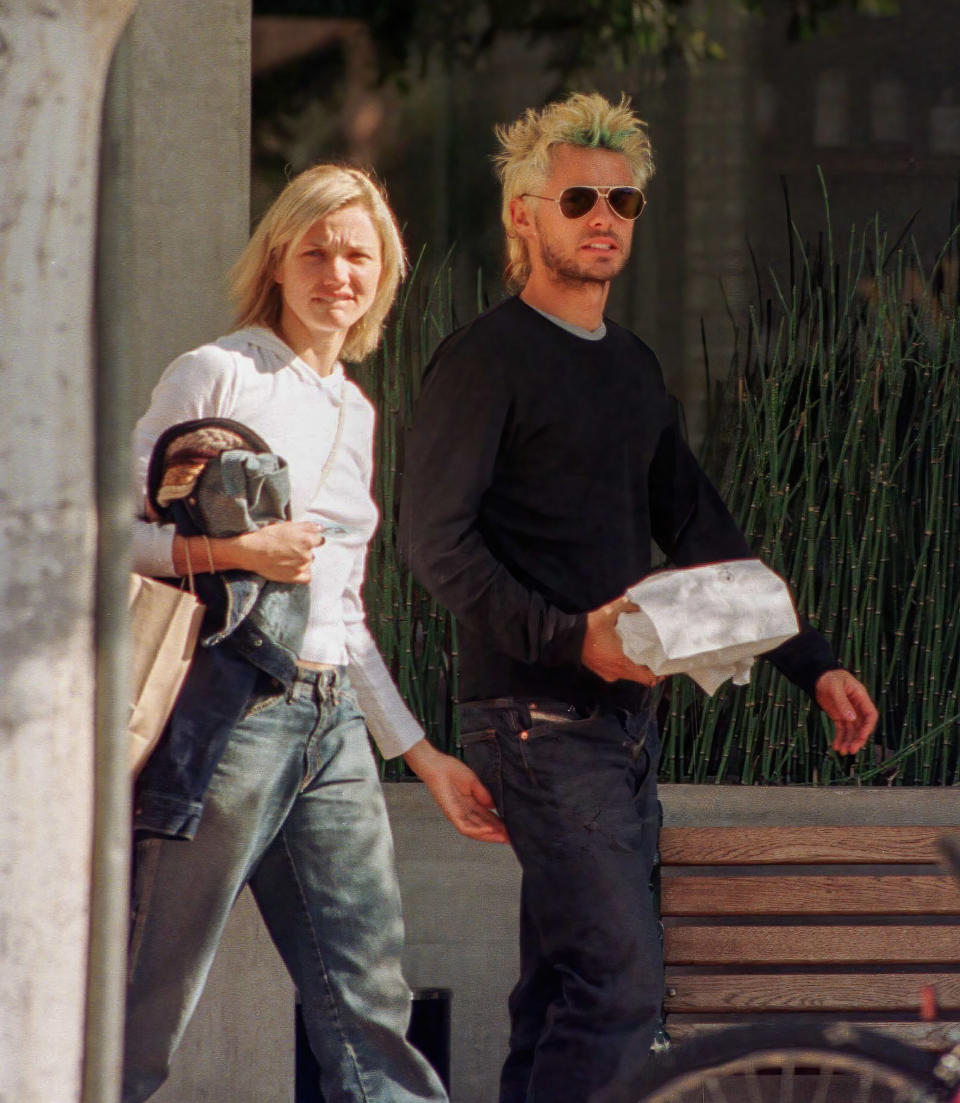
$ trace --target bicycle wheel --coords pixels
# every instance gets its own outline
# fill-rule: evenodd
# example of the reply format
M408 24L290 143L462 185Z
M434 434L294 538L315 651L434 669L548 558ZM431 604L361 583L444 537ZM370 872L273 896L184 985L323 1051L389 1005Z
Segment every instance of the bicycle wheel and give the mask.
M806 1025L735 1028L670 1050L666 1055L648 1061L636 1074L627 1076L594 1103L939 1103L950 1094L932 1075L938 1056L846 1024L818 1027Z

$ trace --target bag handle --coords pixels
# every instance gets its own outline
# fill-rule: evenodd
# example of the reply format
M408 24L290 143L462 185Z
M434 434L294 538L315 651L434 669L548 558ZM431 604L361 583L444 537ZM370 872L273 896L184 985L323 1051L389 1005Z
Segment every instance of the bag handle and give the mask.
M196 598L196 591L190 551L189 536L184 536L183 541L187 571L186 577L188 585L188 591ZM181 590L184 581L181 577Z

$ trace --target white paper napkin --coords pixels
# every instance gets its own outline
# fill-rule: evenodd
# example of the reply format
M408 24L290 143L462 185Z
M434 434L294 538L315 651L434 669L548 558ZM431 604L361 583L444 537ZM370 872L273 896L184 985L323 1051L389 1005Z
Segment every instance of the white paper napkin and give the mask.
M732 678L735 684L747 684L755 657L772 649L798 633L799 625L791 594L783 579L757 559L722 562L693 568L663 571L650 575L626 592L641 611L622 614L615 625L628 658L660 675L686 673L711 696L724 681Z

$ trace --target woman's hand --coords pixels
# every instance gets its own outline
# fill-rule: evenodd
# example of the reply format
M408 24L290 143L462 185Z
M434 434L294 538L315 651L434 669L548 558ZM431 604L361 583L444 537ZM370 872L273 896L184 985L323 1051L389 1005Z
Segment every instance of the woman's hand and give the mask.
M173 566L178 575L185 576L189 569L196 573L236 569L253 572L270 581L293 583L310 583L315 549L324 543L321 527L311 522L277 522L252 532L226 538L186 537L177 533L173 545ZM190 553L188 558L186 546L188 539Z
M403 755L405 761L424 782L447 819L464 835L479 841L505 843L509 841L504 823L496 813L492 796L473 771L463 762L438 750L424 738Z
M311 576L315 549L325 543L320 526L310 522L278 522L222 542L233 544L233 567L254 572L271 581L290 583L309 583ZM211 541L215 548L220 541Z

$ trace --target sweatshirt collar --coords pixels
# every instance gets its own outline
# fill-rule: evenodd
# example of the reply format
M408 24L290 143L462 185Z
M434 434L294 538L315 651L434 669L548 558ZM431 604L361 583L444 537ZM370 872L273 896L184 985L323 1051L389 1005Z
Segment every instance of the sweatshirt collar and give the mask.
M301 358L278 336L271 330L265 327L253 326L245 329L242 334L252 344L281 358L285 367L291 367L304 381L312 383L327 393L335 404L339 404L343 401L345 376L341 362L337 361L329 375L321 376Z

